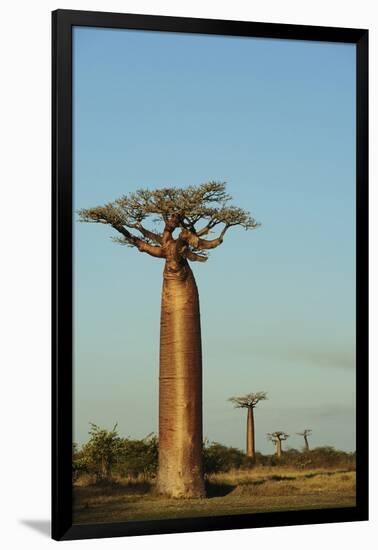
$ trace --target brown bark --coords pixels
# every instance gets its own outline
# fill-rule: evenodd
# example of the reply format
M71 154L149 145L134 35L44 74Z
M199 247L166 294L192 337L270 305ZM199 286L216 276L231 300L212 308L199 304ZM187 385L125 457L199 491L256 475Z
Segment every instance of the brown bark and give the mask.
M192 246L197 249L203 250L207 250L215 248L219 246L223 243L223 238L226 232L230 225L226 225L219 235L219 237L211 240L202 239L188 230L182 230L180 237L182 239L186 242Z
M205 495L202 461L202 360L199 301L197 288L193 274L185 258L177 254L177 243L172 243L167 250L167 260L164 272L161 311L160 346L159 409L159 467L157 485L158 492L174 497L201 497Z
M282 454L282 443L280 439L277 439L276 442L276 449L277 457L280 458Z
M152 245L133 235L122 225L116 225L112 224L113 228L123 235L128 242L136 247L140 252L144 252L154 257L163 258L163 251L162 247Z
M254 414L253 407L248 407L247 424L247 456L255 460L255 443L254 422Z

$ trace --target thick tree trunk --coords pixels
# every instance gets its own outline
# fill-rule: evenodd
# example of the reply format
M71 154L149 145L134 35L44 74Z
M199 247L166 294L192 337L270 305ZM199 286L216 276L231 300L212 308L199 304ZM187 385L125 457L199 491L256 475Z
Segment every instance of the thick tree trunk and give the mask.
M277 457L280 458L281 458L282 452L282 444L281 440L278 439L276 442L276 449Z
M255 460L255 443L254 422L254 414L253 407L248 407L247 424L247 456Z
M178 270L167 262L164 273L161 310L160 355L159 399L159 466L157 486L158 492L174 497L204 497L205 493L202 462L202 359L199 302L197 287L190 267L185 260Z

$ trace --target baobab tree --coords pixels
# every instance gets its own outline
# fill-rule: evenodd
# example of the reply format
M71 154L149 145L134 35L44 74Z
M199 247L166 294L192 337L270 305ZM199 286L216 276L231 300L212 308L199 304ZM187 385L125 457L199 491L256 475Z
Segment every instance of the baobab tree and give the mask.
M211 182L184 188L166 188L154 190L142 189L124 196L108 204L79 211L80 221L110 225L119 235L114 241L164 261L160 330L159 414L159 465L157 485L158 492L177 497L201 497L205 495L202 460L202 361L200 315L198 292L190 262L207 262L209 251L221 245L227 231L232 227L239 226L247 230L256 228L258 224L246 210L230 205L231 197L226 192L225 183ZM214 230L220 231L215 238L205 238Z
M297 435L299 435L303 437L304 439L305 445L304 449L307 453L310 449L308 441L308 437L312 434L312 429L304 429L304 431L302 432L297 432Z
M266 392L259 392L255 393L251 393L244 396L238 397L232 397L228 400L233 403L236 408L247 408L247 421L246 444L246 453L248 457L255 461L255 438L254 415L254 409L258 403L262 400L266 400L267 396Z
M277 458L280 458L282 454L282 441L288 439L289 435L286 433L282 431L275 431L275 432L267 434L267 438L275 444L276 448L276 452Z

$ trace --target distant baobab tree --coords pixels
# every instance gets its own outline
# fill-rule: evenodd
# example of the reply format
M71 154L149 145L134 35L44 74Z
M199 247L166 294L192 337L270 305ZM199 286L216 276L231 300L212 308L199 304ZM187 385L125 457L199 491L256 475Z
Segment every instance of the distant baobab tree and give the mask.
M297 432L297 435L299 435L303 437L304 438L305 446L304 448L307 453L310 449L308 441L308 437L312 434L312 429L304 429L304 431L302 432Z
M164 260L160 331L159 422L159 465L157 485L158 491L174 497L200 497L205 495L202 459L202 359L199 299L196 283L189 262L206 262L208 252L222 244L226 231L236 225L250 230L259 226L248 212L232 205L224 183L211 182L184 188L166 188L154 190L142 189L124 196L108 204L79 211L81 221L110 225L120 236L114 241L132 247L155 258ZM221 228L218 236L212 239L203 238L215 229ZM151 223L160 225L151 227Z
M287 440L289 436L290 435L282 431L275 431L275 432L267 434L268 440L272 441L275 444L276 448L276 452L277 458L280 458L282 454L282 441Z
M254 416L254 409L258 403L262 400L266 400L267 396L266 392L259 392L255 393L251 393L244 396L238 397L232 397L228 400L233 403L236 408L246 408L248 412L247 413L247 424L246 447L246 453L254 462L255 458L255 439Z

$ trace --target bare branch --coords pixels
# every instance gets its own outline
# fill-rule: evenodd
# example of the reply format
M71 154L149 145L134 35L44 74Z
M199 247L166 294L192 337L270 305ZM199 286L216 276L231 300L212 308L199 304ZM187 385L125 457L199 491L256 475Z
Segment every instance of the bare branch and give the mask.
M304 431L302 432L296 432L296 434L301 436L303 437L307 437L311 435L312 433L312 429L304 429Z
M162 242L162 236L149 230L145 228L140 224L135 224L135 228L145 237L157 243L161 244Z
M223 243L223 238L226 232L231 226L232 225L225 225L219 236L220 237L214 238L216 239L208 240L199 238L197 244L197 248L201 250L206 250L215 248Z
M112 225L112 227L122 234L127 242L137 247L140 252L145 252L154 257L162 258L165 257L163 250L160 246L154 246L133 235L124 227L120 225Z
M225 226L218 238L212 240L208 240L199 238L196 234L189 230L183 229L180 234L180 239L188 243L192 247L197 250L207 250L215 248L221 244L222 244L224 235L229 226Z
M213 228L217 225L221 223L222 222L211 220L210 220L208 224L204 227L196 232L197 236L201 237L202 236L207 235L211 230Z
M190 250L187 250L186 253L186 257L191 261L206 262L208 259L208 257L196 253Z

